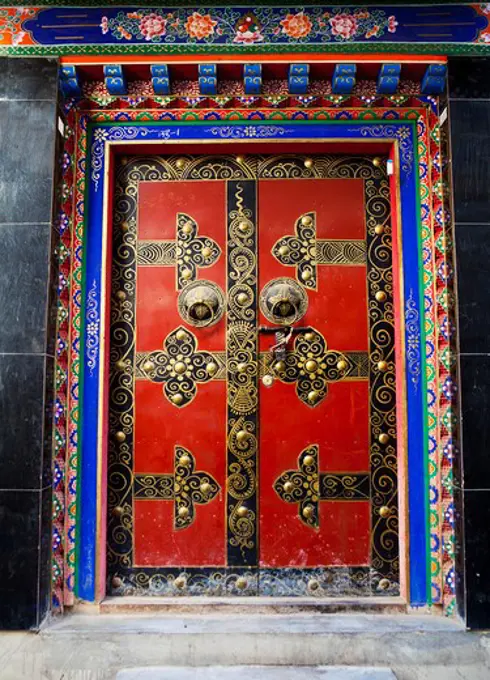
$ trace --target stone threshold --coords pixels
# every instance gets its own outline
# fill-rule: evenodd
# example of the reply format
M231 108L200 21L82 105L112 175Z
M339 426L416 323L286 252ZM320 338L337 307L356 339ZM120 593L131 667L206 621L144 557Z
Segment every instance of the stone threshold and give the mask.
M360 613L398 614L412 611L401 597L333 598L325 598L319 599L295 597L238 597L234 598L218 597L162 597L128 596L126 597L108 597L99 604L98 610L101 614L132 613L190 614L194 615L207 614L298 614L302 613L315 614Z

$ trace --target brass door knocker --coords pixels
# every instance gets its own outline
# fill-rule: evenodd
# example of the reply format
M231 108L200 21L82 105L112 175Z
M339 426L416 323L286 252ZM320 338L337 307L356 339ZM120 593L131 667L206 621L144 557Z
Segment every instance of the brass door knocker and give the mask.
M223 315L225 307L224 295L219 286L210 281L202 280L198 280L186 286L179 295L178 302L178 309L180 314L184 321L196 327L208 327L213 325L219 321Z

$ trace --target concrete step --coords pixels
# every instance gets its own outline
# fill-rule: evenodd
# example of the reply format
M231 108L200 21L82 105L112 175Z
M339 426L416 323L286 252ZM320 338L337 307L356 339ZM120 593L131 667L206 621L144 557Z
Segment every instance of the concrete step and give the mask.
M487 663L487 654L478 635L466 632L459 622L435 616L398 615L394 616L337 614L255 615L236 613L232 615L157 615L139 614L77 615L67 616L43 630L38 638L49 641L49 648L54 656L62 656L70 648L82 664L94 664L97 668L113 667L119 669L151 666L235 666L239 665L276 666L368 666L393 668L397 666L432 665L466 665Z
M391 669L350 667L309 667L295 668L273 667L244 666L227 668L222 667L192 668L186 668L164 667L127 669L119 672L116 676L116 680L397 680Z

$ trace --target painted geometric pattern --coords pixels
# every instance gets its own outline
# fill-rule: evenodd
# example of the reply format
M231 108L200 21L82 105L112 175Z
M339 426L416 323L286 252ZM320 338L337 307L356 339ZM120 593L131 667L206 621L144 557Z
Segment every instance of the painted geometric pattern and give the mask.
M449 354L447 338L451 324L449 315L447 286L451 281L445 251L444 215L440 171L440 150L436 101L431 98L411 98L412 109L404 107L387 109L373 108L341 109L343 101L336 102L339 109L283 110L213 110L205 109L183 110L101 110L79 115L76 140L76 159L71 159L76 172L73 248L73 269L71 279L71 352L68 369L69 381L67 399L67 477L65 481L67 496L65 577L65 602L72 602L75 573L74 547L75 543L76 473L77 469L78 383L80 367L80 313L85 171L86 131L88 119L99 122L174 120L186 121L201 120L284 120L379 119L388 115L394 119L417 119L419 138L422 241L424 269L424 287L426 310L426 354L428 398L427 410L429 442L429 461L431 528L431 569L432 603L442 604L449 613L454 609L454 522L452 518L453 498L451 482L452 459L451 436L454 383L445 379L450 376L450 368L444 360ZM55 546L55 563L58 571L61 548ZM55 602L61 600L58 592Z
M64 534L66 506L65 497L65 469L67 442L67 424L69 420L67 411L68 399L70 288L70 275L73 197L73 177L75 122L75 115L72 110L64 119L64 144L60 161L61 181L60 193L57 197L57 209L56 226L58 237L57 255L58 259L57 311L54 422L52 543L53 550L52 573L52 583L53 605L57 610L63 607L64 577L66 570L64 570L66 538Z

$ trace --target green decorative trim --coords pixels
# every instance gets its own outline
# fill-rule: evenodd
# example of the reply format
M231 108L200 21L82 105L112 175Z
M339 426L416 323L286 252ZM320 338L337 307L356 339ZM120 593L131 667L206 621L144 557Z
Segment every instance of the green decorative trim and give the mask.
M434 44L422 43L379 44L353 43L347 44L337 43L330 45L262 45L240 46L239 48L229 45L195 45L197 44L167 46L154 44L144 45L80 45L46 46L0 46L0 56L42 56L89 55L105 56L110 55L168 55L235 54L271 54L294 53L320 54L345 53L351 54L390 53L442 56L490 56L490 43L475 44L469 43Z

